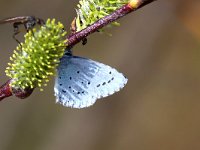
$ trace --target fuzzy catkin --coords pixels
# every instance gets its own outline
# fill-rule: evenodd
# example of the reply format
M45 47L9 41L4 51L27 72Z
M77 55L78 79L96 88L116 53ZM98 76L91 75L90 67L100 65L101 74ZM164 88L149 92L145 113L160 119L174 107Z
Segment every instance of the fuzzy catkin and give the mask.
M98 20L110 14L115 11L115 10L128 3L130 1L128 0L80 0L78 6L77 4L78 9L76 9L77 15L75 22L76 22L76 32L80 31L88 26L92 24ZM114 25L118 25L117 21L111 24Z
M63 55L65 50L66 44L66 37L65 39L66 32L63 30L64 26L60 22L56 23L55 19L52 20L48 19L45 24L38 29L35 28L31 31L25 34L25 42L17 46L16 50L14 50L14 54L10 57L11 63L8 63L8 66L5 72L8 77L12 78L13 82L11 84L12 87L23 89L28 88L33 88L45 86L49 80L49 76L51 76L55 74L56 67L59 65L60 59Z

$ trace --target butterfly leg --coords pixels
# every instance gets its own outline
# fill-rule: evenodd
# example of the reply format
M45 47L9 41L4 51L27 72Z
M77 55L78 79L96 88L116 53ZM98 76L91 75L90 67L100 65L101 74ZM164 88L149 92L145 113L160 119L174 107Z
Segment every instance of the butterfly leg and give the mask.
M66 48L65 51L64 55L71 56L73 55L72 49Z
M87 43L87 38L84 38L82 41L82 45L86 45Z

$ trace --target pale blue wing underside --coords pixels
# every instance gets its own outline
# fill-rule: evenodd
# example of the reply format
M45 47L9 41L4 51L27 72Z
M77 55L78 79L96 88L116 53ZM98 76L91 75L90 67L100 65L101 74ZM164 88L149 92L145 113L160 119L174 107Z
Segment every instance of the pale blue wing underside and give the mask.
M61 104L67 107L78 108L82 108L90 106L94 104L97 99L105 97L110 95L118 91L125 86L127 82L127 78L123 74L118 72L117 70L106 65L89 59L75 56L64 55L57 69L57 76L56 76L54 89L56 98L56 102Z

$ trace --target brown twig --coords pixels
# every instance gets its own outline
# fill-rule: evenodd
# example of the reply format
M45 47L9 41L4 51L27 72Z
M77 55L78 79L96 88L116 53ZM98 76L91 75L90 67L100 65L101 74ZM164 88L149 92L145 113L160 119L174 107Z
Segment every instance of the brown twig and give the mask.
M7 82L0 87L0 101L7 97L11 96L12 94L11 89L9 85L10 84L10 80L7 81Z
M116 11L109 15L99 20L98 21L79 32L77 32L67 37L68 41L67 44L70 49L72 47L84 39L89 35L95 32L112 22L115 21L120 18L152 2L156 0L129 0L131 1L127 4L116 10ZM12 78L5 83L5 84L0 87L0 101L9 96L14 95L22 99L28 97L32 93L34 89L29 89L27 88L26 90L14 89L10 87L10 83L12 82Z
M77 32L69 36L68 39L67 43L68 47L72 47L78 43L89 35L95 32L104 27L112 22L113 22L122 17L138 9L156 0L131 0L129 3L116 10L116 11L109 15L104 17L93 24L84 29L79 32Z

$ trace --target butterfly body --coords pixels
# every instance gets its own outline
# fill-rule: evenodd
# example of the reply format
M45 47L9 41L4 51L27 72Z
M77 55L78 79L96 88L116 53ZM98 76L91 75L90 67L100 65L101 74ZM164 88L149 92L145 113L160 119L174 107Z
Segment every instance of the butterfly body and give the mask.
M55 85L54 89L56 98L56 102L61 104L67 107L80 108L88 107L94 104L97 99L101 98L106 97L118 91L125 86L127 82L127 78L121 73L120 73L115 69L107 65L94 61L90 59L80 57L71 55L64 55L62 58L57 70L57 76L55 81Z

